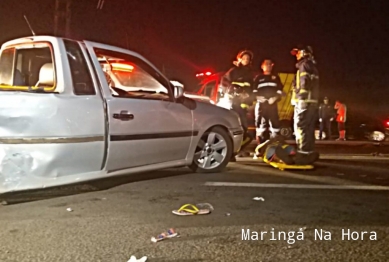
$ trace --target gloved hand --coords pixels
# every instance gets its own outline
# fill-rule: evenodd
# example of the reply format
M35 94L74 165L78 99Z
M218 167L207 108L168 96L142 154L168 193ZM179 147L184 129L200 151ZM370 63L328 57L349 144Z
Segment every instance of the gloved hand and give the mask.
M331 123L334 119L332 118L330 119Z
M274 103L277 99L277 97L272 97L268 99L268 102L270 105Z
M322 122L322 118L321 119L320 117L319 122Z
M267 99L263 96L257 96L257 100L261 103L264 103Z
M341 115L340 120L340 122L343 122L343 117Z

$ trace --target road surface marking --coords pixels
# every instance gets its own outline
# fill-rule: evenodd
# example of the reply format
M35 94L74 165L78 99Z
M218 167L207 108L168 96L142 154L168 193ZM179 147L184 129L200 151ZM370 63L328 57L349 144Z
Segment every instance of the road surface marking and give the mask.
M334 190L332 189L343 190L366 190L385 191L389 191L389 187L385 186L365 185L324 185L302 184L284 184L250 183L228 182L206 182L205 185L206 186L233 187L247 187L270 188L282 188L305 189L329 189Z
M275 176L296 179L313 182L325 184L342 185L368 185L370 184L360 183L362 182L352 181L335 177L327 176L319 175L321 176L314 176L308 171L304 171L303 170L304 174L299 174L295 172L283 171L274 168L269 165L249 166L237 162L229 164L232 166L235 166L237 170L233 170L227 171L228 173L235 172L241 170L245 170L257 172L264 175Z

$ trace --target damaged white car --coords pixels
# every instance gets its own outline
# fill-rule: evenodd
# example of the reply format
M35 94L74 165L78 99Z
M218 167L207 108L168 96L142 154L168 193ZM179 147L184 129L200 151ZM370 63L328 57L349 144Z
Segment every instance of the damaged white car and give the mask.
M86 41L76 41L48 36L35 36L13 40L3 44L0 53L0 193L49 187L164 168L187 166L198 172L218 172L226 166L231 156L239 150L242 138L242 129L237 115L230 111L184 97L182 88L173 86L159 70L139 54L128 50L103 44Z

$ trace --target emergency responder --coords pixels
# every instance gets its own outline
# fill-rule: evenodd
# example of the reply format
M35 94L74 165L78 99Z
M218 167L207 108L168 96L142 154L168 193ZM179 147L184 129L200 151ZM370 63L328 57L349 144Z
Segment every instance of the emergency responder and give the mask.
M315 127L317 107L319 91L319 78L316 63L313 57L313 49L308 45L307 47L302 47L294 48L291 52L292 55L296 56L297 62L296 66L297 71L293 87L292 99L291 103L295 106L294 113L294 125L297 147L296 161L300 164L311 164L318 159L318 154L314 153L315 141Z
M337 100L335 104L334 108L337 109L337 116L336 120L338 124L339 138L335 140L341 141L345 141L346 140L345 135L346 131L345 128L346 116L347 112L347 108L345 104L338 100Z
M281 81L278 75L272 73L272 71L274 64L271 59L267 59L262 62L261 67L263 73L258 75L254 80L253 94L257 100L255 108L255 116L256 134L256 138L258 145L265 141L264 133L270 126L271 136L273 138L277 135L280 130L280 123L279 119L277 103L280 99L283 94Z
M249 50L244 50L239 52L237 56L237 60L233 62L234 66L223 76L222 80L222 84L225 90L223 95L229 97L231 100L231 109L238 113L241 121L242 126L244 130L243 140L241 148L241 152L253 139L248 133L247 110L253 102L252 97L252 86L254 77L254 73L251 67L253 56L253 52Z
M334 112L333 107L329 105L329 101L327 97L325 97L323 101L323 104L320 105L319 110L319 117L320 127L319 138L321 141L323 132L325 130L326 137L329 141L331 138L331 124L334 119Z

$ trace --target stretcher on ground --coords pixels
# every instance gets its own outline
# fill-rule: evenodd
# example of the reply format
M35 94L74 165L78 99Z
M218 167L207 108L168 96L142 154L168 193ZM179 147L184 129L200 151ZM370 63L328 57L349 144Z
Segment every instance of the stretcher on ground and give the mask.
M305 170L314 169L314 166L312 165L289 165L282 162L277 162L268 160L266 157L266 152L262 158L264 162L272 166L273 167L278 169L282 171L286 169L290 169ZM261 149L262 148L269 143L269 140L268 140L263 143L257 146L254 153L258 155Z
M264 156L263 161L266 163L282 171L286 169L292 169L305 170L314 169L314 166L312 165L288 165L284 163L278 162L276 162L268 161Z

